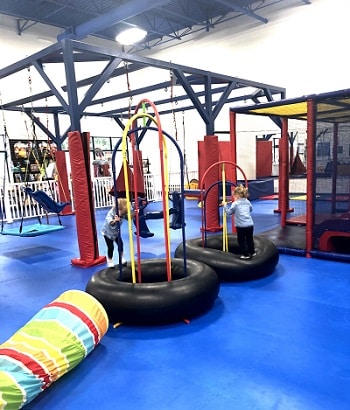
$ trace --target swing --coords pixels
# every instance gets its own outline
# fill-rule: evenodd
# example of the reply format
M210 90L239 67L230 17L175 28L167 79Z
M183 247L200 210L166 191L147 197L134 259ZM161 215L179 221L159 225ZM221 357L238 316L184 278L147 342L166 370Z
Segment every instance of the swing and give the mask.
M41 235L60 230L64 229L65 228L61 225L51 225L38 223L31 225L22 227L22 231L18 228L3 229L1 233L4 235L16 236L23 237L32 237Z
M50 213L54 213L59 214L66 206L70 204L70 202L56 202L45 193L44 191L40 190L33 191L30 187L27 187L23 189L26 193L26 194L33 198L44 210L45 212Z
M25 237L29 237L41 235L54 231L64 229L63 225L47 225L39 223L32 225L23 227L23 217L22 219L20 227L6 229L4 226L5 200L3 194L2 203L2 207L1 212L2 216L1 233L3 235L7 235ZM8 167L6 151L7 147L7 140L8 136L5 127L4 144L5 159L4 164L4 184L3 191L5 194L5 173ZM26 193L29 194L29 189L31 192L31 189L27 187L26 189ZM56 214L59 209L57 206L55 210ZM43 205L44 210L49 209L47 204L45 209ZM53 202L49 197L46 198ZM43 192L44 196L46 194ZM64 206L67 204L65 202Z
M34 224L26 226L23 226L23 215L21 222L19 229L18 227L5 229L2 223L2 228L1 232L3 235L7 235L23 237L33 237L64 229L60 219L59 214L69 202L56 202L48 196L45 192L40 190L34 191L31 188L27 187L24 189L25 193L36 201L43 208L46 213L52 212L56 213L59 219L59 225L42 224L40 219L38 216L39 223Z
M38 217L39 223L33 225L27 226L23 226L23 215L19 229L18 228L14 228L6 230L3 230L2 234L9 235L25 237L30 237L37 236L64 229L59 214L70 202L56 202L43 191L39 190L34 191L26 184L24 190L25 194L38 203L42 208L45 211L47 220L48 222L48 213L56 213L59 221L59 225L42 224L40 217ZM49 188L51 191L51 186L49 182Z
M26 184L24 189L25 195L36 201L41 206L46 213L46 217L48 221L47 213L51 212L56 213L59 220L59 225L41 224L41 218L38 216L39 223L27 226L23 226L24 218L22 213L20 227L10 228L4 228L4 200L3 198L1 234L24 237L31 237L41 235L55 231L64 229L61 222L59 214L70 202L56 202L43 191L38 190L34 192L28 185L28 176L29 160L26 167L26 173L25 178ZM8 164L6 152L9 138L7 131L6 123L3 109L2 108L4 133L4 141L5 159L7 170L8 168ZM33 140L32 148L30 152L34 157L36 163L39 167L41 169L38 158L34 151L33 147L37 148L37 142L34 124L32 120ZM5 163L4 165L4 195L5 193ZM28 134L29 135L27 124L25 123ZM29 76L29 83L31 86L31 80ZM51 191L51 186L49 182L49 188ZM43 163L44 169L45 167L45 163ZM1 108L2 106L2 100L1 102Z
M139 225L139 237L146 238L152 237L155 235L149 229L147 225L146 220L164 219L164 211L156 211L145 213L144 214L144 210L147 204L142 198L138 198L138 210L137 217L138 221L136 221L136 215L133 219L135 226ZM172 218L169 224L169 228L175 230L183 228L182 218L183 220L182 211L182 207L181 194L176 191L169 194L169 200L172 200L173 206L169 210L169 217L171 214ZM137 234L137 232L134 233Z

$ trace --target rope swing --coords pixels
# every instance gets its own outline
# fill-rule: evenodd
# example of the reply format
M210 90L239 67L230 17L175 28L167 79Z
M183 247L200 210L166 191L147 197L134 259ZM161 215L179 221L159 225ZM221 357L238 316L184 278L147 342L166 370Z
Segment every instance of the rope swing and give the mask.
M41 155L38 151L38 141L35 128L34 115L34 108L32 98L30 98L31 106L30 104L31 131L25 118L24 123L27 134L26 160L24 176L24 184L21 209L24 209L29 200L29 206L36 210L36 216L38 220L37 224L24 227L24 213L22 210L20 224L19 228L14 228L5 230L2 223L1 233L4 234L18 236L35 236L40 235L63 228L59 213L71 202L58 202L54 201L54 195L52 187L49 181L47 181L48 187L51 197L44 190L38 190L34 191L29 185L30 163L30 158L33 158L34 163L40 173L41 179L46 173L46 165L45 163L49 150L45 150ZM48 213L56 213L59 221L59 226L52 225L48 225L48 217ZM38 207L35 207L34 202L38 204L45 212L47 221L47 225L42 224L41 218L38 212ZM7 145L8 136L5 118L1 101L4 132L4 144ZM28 67L28 82L30 97L32 96L32 80L30 72L30 67ZM22 105L22 114L25 113L24 107ZM7 163L7 154L4 155Z

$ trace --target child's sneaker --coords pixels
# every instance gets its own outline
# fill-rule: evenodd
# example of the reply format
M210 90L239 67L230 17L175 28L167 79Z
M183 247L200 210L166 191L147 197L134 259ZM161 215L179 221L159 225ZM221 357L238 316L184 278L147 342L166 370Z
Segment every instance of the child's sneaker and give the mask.
M107 258L107 266L110 267L114 267L114 264L113 259L111 259Z
M250 259L251 257L250 256L242 255L241 254L240 259Z

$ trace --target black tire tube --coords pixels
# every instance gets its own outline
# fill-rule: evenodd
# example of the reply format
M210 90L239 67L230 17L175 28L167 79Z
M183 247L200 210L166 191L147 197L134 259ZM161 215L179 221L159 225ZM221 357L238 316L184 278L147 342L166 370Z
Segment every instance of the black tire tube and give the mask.
M130 264L122 269L123 276L121 281L119 268L106 268L95 273L87 284L86 291L97 299L104 307L112 323L122 323L136 325L158 325L175 323L201 315L211 308L219 292L220 282L214 270L208 266L198 261L187 260L186 274L184 270L184 261L180 259L171 259L172 281L167 281L165 259L148 259L141 261L142 277L142 283L132 283Z
M234 282L239 282L257 279L270 275L274 270L279 260L279 253L277 247L269 239L259 236L254 236L256 255L250 259L244 260L239 258L241 254L237 241L237 236L234 234L228 234L228 246L229 252L222 251L222 234L207 237L206 247L202 248L202 238L197 238L186 241L186 258L196 260L208 265L213 268L221 281ZM183 257L183 244L181 243L176 249L174 255L177 259Z

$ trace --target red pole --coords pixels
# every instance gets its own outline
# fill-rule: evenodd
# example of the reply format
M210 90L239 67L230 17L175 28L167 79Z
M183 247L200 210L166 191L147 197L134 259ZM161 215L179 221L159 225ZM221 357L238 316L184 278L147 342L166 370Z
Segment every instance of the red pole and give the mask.
M143 184L144 179L143 174L139 169L140 161L142 165L142 155L141 151L137 150L135 142L135 137L134 132L131 136L131 140L133 163L133 176L134 196L134 200L136 212L138 212L138 204L139 184L141 180ZM142 282L141 263L141 259L140 257L141 253L141 248L140 237L138 234L136 238L137 248L137 254L138 256L137 260L138 276L138 282L140 283ZM138 233L140 229L139 226L139 218L136 218L136 228Z
M289 198L289 182L288 177L289 163L288 159L289 155L288 144L288 118L282 118L282 122L281 141L280 140L281 148L280 153L282 154L282 158L280 157L281 170L279 192L279 196L281 199L280 207L281 215L281 225L282 227L286 226L286 218L288 206Z

